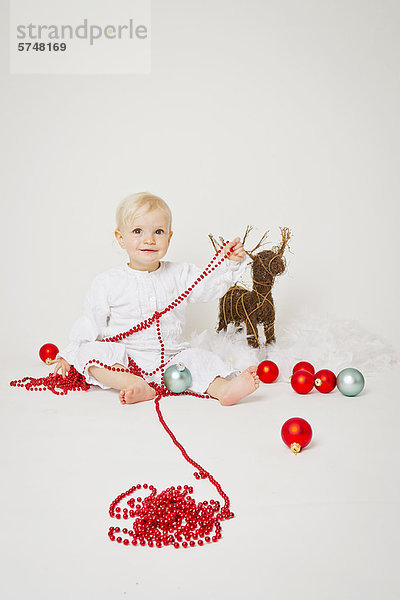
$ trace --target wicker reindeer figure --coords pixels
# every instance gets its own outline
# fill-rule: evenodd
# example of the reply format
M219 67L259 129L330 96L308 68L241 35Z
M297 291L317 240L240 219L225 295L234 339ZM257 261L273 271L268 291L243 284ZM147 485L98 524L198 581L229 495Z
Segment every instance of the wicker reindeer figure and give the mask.
M265 337L265 345L275 340L274 328L275 312L272 294L272 289L275 277L283 273L286 267L286 261L283 255L291 235L288 228L281 228L281 244L269 250L263 250L255 254L256 250L262 245L269 232L266 232L253 250L246 252L253 261L251 267L252 272L253 288L249 290L237 284L233 285L220 300L219 307L219 322L216 331L226 330L229 323L233 323L237 327L241 329L243 323L246 327L248 344L253 347L261 348L258 330L258 323L263 325ZM252 228L248 225L242 243L244 243L248 234ZM218 244L211 234L210 239L217 250ZM220 238L222 244L224 239Z

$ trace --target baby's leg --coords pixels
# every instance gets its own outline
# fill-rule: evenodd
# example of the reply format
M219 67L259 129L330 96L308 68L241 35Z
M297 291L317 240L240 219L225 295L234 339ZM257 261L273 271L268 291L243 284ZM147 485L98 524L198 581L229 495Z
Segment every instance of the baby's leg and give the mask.
M205 392L217 399L224 405L232 405L253 392L259 387L259 379L256 372L258 367L252 365L235 377L231 378L234 373L234 369L226 363L217 355L212 352L198 348L189 348L180 352L170 359L167 366L181 361L189 370L192 376L192 384L189 389L200 394Z
M257 366L250 366L239 375L229 380L222 377L216 377L211 383L207 389L207 393L211 396L219 400L221 404L226 406L235 404L245 397L254 392L259 386L260 381L257 372Z
M92 376L105 385L115 389L120 390L119 398L122 404L130 404L154 399L156 394L154 389L142 378L126 371L124 366L118 363L111 366L115 368L121 368L120 372L107 369L101 367L93 366L89 367L89 371Z

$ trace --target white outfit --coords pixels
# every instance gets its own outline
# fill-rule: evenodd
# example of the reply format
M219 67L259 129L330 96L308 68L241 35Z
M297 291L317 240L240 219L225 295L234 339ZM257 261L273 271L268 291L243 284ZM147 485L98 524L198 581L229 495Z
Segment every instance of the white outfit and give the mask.
M134 270L127 264L112 268L98 275L94 280L85 299L83 316L73 325L70 336L70 344L58 354L84 375L87 383L110 389L89 374L87 362L91 359L95 359L109 366L118 363L127 367L129 356L144 370L150 372L160 365L160 344L157 337L155 324L118 342L104 342L98 341L124 332L153 315L156 310L161 312L200 277L202 270L192 264L161 261L158 269L153 272ZM206 302L220 298L243 274L247 261L236 262L225 260L217 268L196 285L184 301L161 317L160 322L161 333L165 348L165 359L170 365L182 361L192 374L191 390L203 394L216 376L227 377L236 373L218 356L202 349L192 348L182 338L187 303ZM155 375L144 378L150 382L161 383L160 370Z

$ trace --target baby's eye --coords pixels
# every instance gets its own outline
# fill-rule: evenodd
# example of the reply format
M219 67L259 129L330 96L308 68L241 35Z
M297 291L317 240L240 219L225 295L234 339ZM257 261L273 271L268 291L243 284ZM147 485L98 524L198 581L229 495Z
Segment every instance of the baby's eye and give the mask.
M163 234L164 232L164 230L162 229L157 229L155 233L159 235Z
M137 228L133 230L133 233L138 234L142 233L141 232L141 229L139 228Z

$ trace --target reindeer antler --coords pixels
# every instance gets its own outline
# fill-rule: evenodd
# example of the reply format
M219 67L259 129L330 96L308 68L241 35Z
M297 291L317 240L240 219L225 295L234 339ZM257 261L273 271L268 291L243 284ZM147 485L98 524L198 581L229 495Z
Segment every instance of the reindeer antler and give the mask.
M210 235L208 236L213 246L215 251L217 251L219 250L221 246L216 240L212 234L208 234Z
M242 240L242 243L244 246L245 242L245 241L249 233L252 231L253 227L250 225L248 225L245 232L244 236Z
M282 256L290 238L291 238L291 233L289 228L287 227L280 227L281 233L281 244L272 248L273 251L280 256Z
M261 246L268 235L269 231L268 229L263 235L258 243L248 254L251 255Z
M219 250L223 246L225 242L223 237L219 235L219 243L213 235L214 234L209 234L209 238L215 250ZM263 235L257 245L250 251L244 250L253 260L253 254L264 242L268 235L269 231L268 229ZM253 230L253 226L248 225L244 234L242 241L243 247L249 233ZM288 230L287 228L283 228ZM290 236L289 234L288 240ZM282 227L281 230L282 233ZM283 237L283 232L282 235Z

